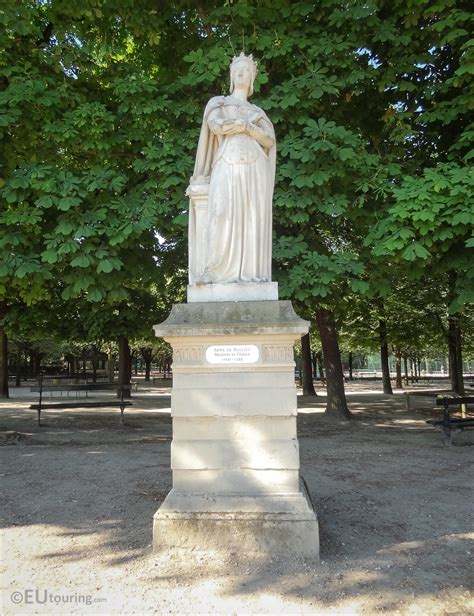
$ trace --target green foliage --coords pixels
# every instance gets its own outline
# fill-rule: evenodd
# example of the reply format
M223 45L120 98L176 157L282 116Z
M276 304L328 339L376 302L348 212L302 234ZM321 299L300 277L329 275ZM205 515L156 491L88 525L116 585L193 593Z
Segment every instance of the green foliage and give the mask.
M0 51L0 296L11 306L46 302L69 314L79 314L95 337L132 330L144 303L156 314L166 313L170 301L184 299L187 205L184 193L192 168L203 108L211 95L227 92L229 59L243 47L259 59L254 101L268 112L275 125L278 147L277 179L274 202L274 270L284 297L345 307L347 302L392 296L398 278L439 280L442 287L450 270L457 270L455 295L444 296L452 310L461 310L472 297L472 162L473 53L472 18L465 0L414 1L385 3L357 0L343 6L336 0L320 2L207 2L197 6L184 2L167 3L96 0L73 3L5 0L0 13L2 44Z
M53 297L55 285L60 284L63 299L85 299L93 303L106 302L112 305L132 300L135 286L141 288L163 278L154 257L160 253L158 237L172 237L182 230L172 222L176 215L177 185L182 189L187 173L186 165L176 163L171 157L174 147L167 116L168 96L156 76L156 64L146 66L145 57L137 57L137 46L129 29L136 19L127 2L113 8L112 3L101 2L100 17L95 3L86 3L86 7L59 8L58 3L7 2L2 8L1 18L4 46L0 55L1 107L4 113L0 122L1 156L0 269L0 293L9 301L19 299L29 304ZM154 25L162 29L162 17L154 19ZM117 22L117 14L125 20L121 27ZM177 158L182 147L175 152Z
M367 245L373 245L373 254L378 255L390 255L401 261L418 262L418 267L424 267L437 272L439 276L448 271L453 270L458 272L457 286L458 292L454 301L451 305L452 310L459 309L465 304L474 302L474 254L472 247L474 216L472 206L474 194L474 173L472 168L464 167L454 163L439 163L433 168L426 168L421 175L404 177L400 184L392 187L393 203L387 210L386 218L378 223L366 238Z

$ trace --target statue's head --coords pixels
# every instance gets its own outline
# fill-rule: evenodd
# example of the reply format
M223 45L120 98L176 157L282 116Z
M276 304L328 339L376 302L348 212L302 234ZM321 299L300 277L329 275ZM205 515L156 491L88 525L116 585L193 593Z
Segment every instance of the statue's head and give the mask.
M253 86L255 78L257 74L257 65L252 56L253 55L247 56L243 52L238 56L234 57L230 67L230 92L232 93L235 87L238 86L242 87L247 85L248 96L253 95Z

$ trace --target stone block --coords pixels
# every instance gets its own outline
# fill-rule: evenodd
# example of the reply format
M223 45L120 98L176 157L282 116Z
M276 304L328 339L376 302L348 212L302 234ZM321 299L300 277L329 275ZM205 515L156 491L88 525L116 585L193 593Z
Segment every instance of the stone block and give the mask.
M178 492L228 494L241 494L252 495L276 493L296 493L299 488L299 469L289 470L284 469L272 470L237 469L195 470L173 470L173 486Z
M286 370L275 371L275 370L244 371L233 368L228 371L220 373L217 379L216 374L212 368L207 367L197 371L178 371L173 374L173 391L179 390L183 391L192 389L199 390L223 390L234 389L243 387L262 390L278 388L287 388L291 390L294 396L296 389L294 375L292 371Z
M317 518L305 490L301 486L301 491L296 494L257 495L259 496L239 495L185 494L172 490L154 517L153 532L153 548L155 552L176 548L221 553L235 552L239 554L250 554L287 557L294 556L319 559L319 531Z
M228 302L269 301L273 301L278 300L278 282L257 283L245 282L236 283L193 285L188 285L187 290L187 300L189 303L204 302Z
M300 491L292 494L273 494L249 495L215 494L211 492L202 494L177 492L173 487L160 508L160 512L167 513L191 512L200 514L211 513L217 513L224 511L231 513L269 513L276 514L283 513L311 517L314 513L313 508L306 494L304 487L300 487Z
M233 439L238 440L248 440L251 444L274 439L294 439L297 435L296 416L261 416L195 417L173 417L173 439L180 440L206 440L212 437L217 440Z
M172 416L196 416L269 415L273 416L282 415L296 415L296 397L294 388L275 388L268 390L243 387L239 389L194 389L186 390L178 389L172 391Z
M191 551L200 550L209 553L237 553L241 555L263 555L284 557L295 556L319 560L319 536L318 523L315 517L300 517L292 515L260 513L256 514L243 513L239 515L223 512L212 514L186 514L164 515L156 512L153 525L153 549L155 553L165 550L179 548Z
M299 452L297 439L273 440L216 440L213 434L214 438L205 440L178 440L175 436L171 446L171 466L172 470L201 469L258 469L262 470L269 469L299 469Z
M178 304L174 305L169 316L163 323L154 326L155 334L166 338L193 338L195 343L199 343L199 339L203 337L227 337L227 342L235 342L234 336L240 336L266 334L274 334L273 343L277 341L286 335L292 335L293 341L308 331L309 323L296 315L290 301L277 301L219 302L200 302L188 304Z

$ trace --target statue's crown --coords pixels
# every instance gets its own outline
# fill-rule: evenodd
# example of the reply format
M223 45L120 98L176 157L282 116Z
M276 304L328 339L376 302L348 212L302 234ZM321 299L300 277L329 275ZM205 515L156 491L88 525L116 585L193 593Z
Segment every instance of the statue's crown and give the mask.
M248 56L243 53L245 52L240 52L242 53L238 56L234 56L230 67L231 70L238 62L244 61L250 64L250 65L252 69L254 79L255 77L258 69L257 68L257 64L254 60L252 54Z

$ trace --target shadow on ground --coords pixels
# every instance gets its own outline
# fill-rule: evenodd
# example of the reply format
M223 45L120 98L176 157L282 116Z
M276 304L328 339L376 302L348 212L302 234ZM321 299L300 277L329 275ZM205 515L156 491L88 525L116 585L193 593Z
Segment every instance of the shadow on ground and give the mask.
M157 604L179 611L206 611L212 599L211 611L242 610L252 601L252 611L280 612L283 605L299 605L301 610L348 610L357 613L393 612L420 604L423 613L441 613L436 606L465 614L472 572L472 494L471 447L474 431L455 436L455 447L444 448L440 434L424 422L435 410L405 411L402 396L390 397L366 393L348 398L356 419L348 424L329 422L323 417L324 398L300 398L298 425L302 470L320 519L321 561L239 554L151 553L152 516L172 485L169 464L171 429L168 395L136 397L133 409L126 413L126 426L119 426L116 412L75 411L48 413L43 429L36 428L33 414L22 401L2 409L0 433L21 435L16 439L2 439L6 446L1 447L4 537L16 581L25 571L36 584L62 585L73 576L87 586L100 579L99 592L114 591L119 612L127 613L135 600L145 614Z

